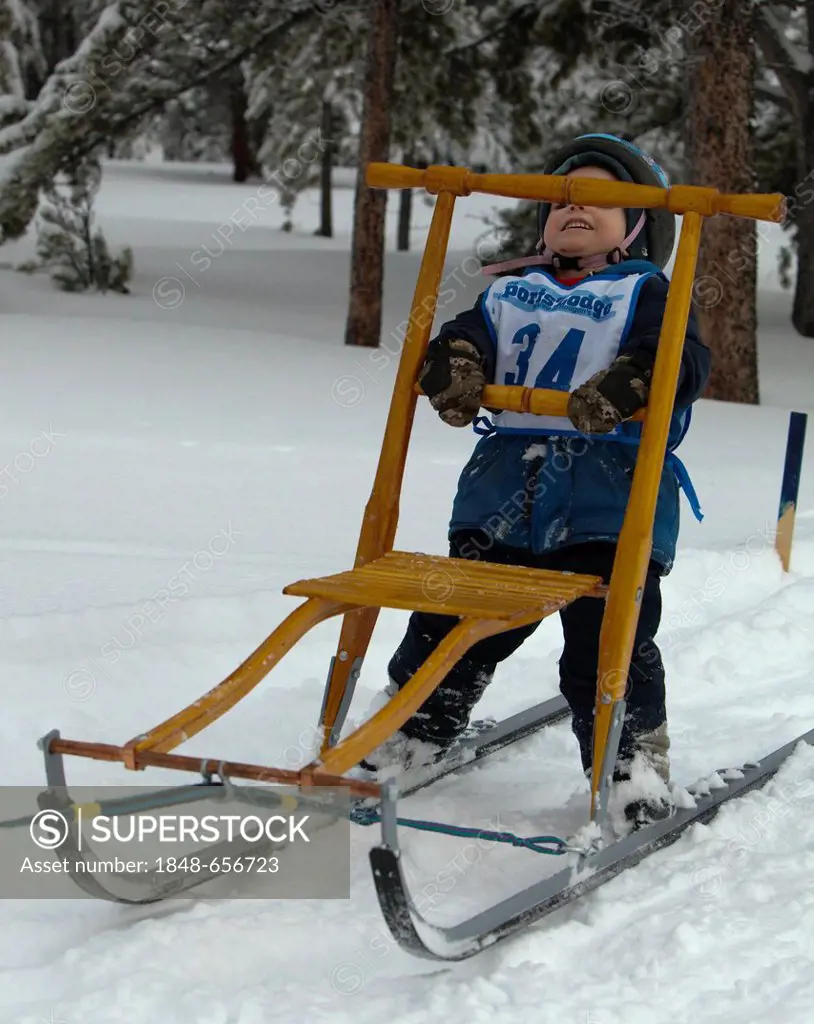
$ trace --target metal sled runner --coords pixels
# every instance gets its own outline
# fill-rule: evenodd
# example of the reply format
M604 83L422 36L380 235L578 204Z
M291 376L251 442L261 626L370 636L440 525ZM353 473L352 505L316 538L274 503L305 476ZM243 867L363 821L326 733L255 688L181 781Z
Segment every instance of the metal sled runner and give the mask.
M641 595L651 551L653 526L704 218L723 214L767 221L782 221L782 195L724 195L713 189L687 186L663 188L558 176L476 174L462 168L435 166L423 171L389 164L369 165L366 182L373 188L423 188L437 198L420 268L373 487L364 514L354 567L348 571L289 584L282 593L305 599L234 672L193 704L119 746L64 739L55 732L40 740L47 762L49 787L41 806L70 806L61 760L67 755L118 762L132 772L154 767L203 774L205 785L215 785L211 776L298 787L304 799L318 799L320 790L339 788L357 798L380 802L383 842L370 855L381 907L392 932L405 947L422 956L458 959L472 954L591 887L679 835L687 825L712 813L725 799L762 782L781 752L698 807L611 848L581 857L578 863L446 934L422 921L412 908L400 870L394 789L348 778L346 774L417 711L461 656L483 638L543 619L581 597L606 601L600 647L589 818L600 826L605 818L625 707L625 694ZM419 390L416 382L430 338L456 198L475 192L520 199L614 207L665 208L684 217L654 370L650 403L635 419L643 421L643 433L613 573L607 588L598 577L515 567L393 550L404 470ZM343 621L336 656L332 659L318 723L322 737L320 755L299 771L173 753L246 697L304 635L321 622L341 614ZM374 716L343 738L341 733L379 612L383 608L458 616L460 621L407 684ZM483 407L550 415L566 415L567 392L492 385L484 390ZM487 732L472 744L479 756L568 713L559 697ZM133 903L162 897L156 894L111 897Z

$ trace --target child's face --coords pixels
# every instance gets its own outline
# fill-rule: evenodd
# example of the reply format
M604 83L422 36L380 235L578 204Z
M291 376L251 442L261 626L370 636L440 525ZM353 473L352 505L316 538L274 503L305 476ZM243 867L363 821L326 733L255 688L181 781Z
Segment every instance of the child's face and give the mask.
M552 250L566 256L592 256L606 253L621 245L627 235L625 210L621 208L607 208L569 204L553 204L546 222L544 233L544 243ZM570 171L568 178L589 178L613 181L618 180L604 168L589 166Z

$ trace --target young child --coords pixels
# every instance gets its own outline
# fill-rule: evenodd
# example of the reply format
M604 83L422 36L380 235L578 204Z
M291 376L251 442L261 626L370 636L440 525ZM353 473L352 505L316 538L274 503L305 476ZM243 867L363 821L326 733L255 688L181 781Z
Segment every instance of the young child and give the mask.
M524 269L497 279L471 308L444 325L430 344L419 382L443 422L459 428L472 424L482 436L460 477L449 528L450 556L600 576L608 583L630 490L642 425L628 419L647 402L668 287L664 270L676 241L674 217L667 211L540 204L538 256L486 268L487 273ZM679 525L679 486L684 486L697 517L701 516L685 469L672 452L687 431L691 404L702 394L710 374L710 355L690 314L666 460L658 497L652 557L644 588L627 691L626 714L614 778L617 783L630 779L634 759L655 782L659 797L632 798L624 811L634 827L671 813L664 669L654 638L661 618L660 579L672 568ZM373 773L394 765L405 769L438 760L466 727L496 668L534 632L539 623L490 637L472 647L412 718L361 765ZM560 611L565 646L559 663L560 689L569 704L584 771L590 773L599 638L605 602L583 597ZM651 158L627 141L604 134L582 135L552 157L543 172L668 187L667 176ZM482 391L487 382L570 391L567 418L498 412L487 430L478 425ZM451 616L413 612L403 639L389 664L390 695L403 686L458 620Z

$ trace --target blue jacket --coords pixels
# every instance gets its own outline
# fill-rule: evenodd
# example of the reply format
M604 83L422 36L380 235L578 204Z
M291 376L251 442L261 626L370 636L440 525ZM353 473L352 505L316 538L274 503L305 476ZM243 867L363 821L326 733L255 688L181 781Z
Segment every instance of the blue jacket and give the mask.
M501 543L542 553L581 543L599 540L618 541L629 494L642 424L629 422L622 429L630 444L593 435L574 438L485 433L460 476L449 527L449 536L463 528L481 528ZM669 281L654 265L640 261L627 261L601 273L618 275L651 272L659 275L643 282L628 331L618 354L643 349L655 354L664 313ZM679 483L685 487L697 517L701 518L686 471L676 456L668 452L659 491L654 527L652 556L666 574L673 567L679 527ZM710 374L710 351L700 340L695 316L690 312L668 447L675 448L688 429L691 404L702 394ZM481 307L482 295L474 306L443 325L428 351L444 337L469 339L485 358L487 381L494 380L495 352L492 337ZM475 429L484 434L476 420Z

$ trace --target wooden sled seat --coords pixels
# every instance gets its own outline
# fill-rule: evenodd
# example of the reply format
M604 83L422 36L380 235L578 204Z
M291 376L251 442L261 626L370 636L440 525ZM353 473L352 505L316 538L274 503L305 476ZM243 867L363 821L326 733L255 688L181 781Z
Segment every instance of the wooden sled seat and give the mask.
M289 595L322 598L362 607L389 608L505 621L538 612L542 619L583 596L605 597L606 589L600 577L414 553L391 551L357 568L329 576L298 581L285 587L283 593Z

